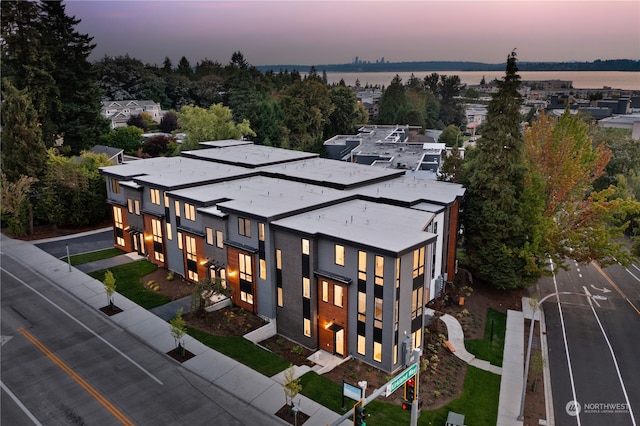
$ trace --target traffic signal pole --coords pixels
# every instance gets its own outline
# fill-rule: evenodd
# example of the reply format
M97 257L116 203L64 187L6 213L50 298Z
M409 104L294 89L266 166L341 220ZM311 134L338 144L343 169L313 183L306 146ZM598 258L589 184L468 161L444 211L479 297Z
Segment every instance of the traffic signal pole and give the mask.
M414 377L414 398L411 404L411 417L410 426L417 426L417 422L419 414L419 400L418 402L419 394L418 396L419 382L418 384L419 372Z

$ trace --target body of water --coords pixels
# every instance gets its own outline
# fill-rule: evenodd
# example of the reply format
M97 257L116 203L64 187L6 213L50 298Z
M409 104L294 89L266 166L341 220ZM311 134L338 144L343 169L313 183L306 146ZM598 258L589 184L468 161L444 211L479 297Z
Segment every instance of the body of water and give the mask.
M518 73L522 80L565 80L572 81L573 88L580 89L602 89L606 86L610 88L628 90L640 90L640 72L598 71L523 71ZM413 75L420 79L433 73L432 71L416 71L412 72L397 72L339 73L327 72L328 84L338 83L342 78L347 86L355 86L357 78L363 88L366 84L373 85L388 86L397 73L404 83ZM487 83L495 79L500 79L504 77L504 71L437 71L441 75L458 75L464 85L479 85L483 77Z

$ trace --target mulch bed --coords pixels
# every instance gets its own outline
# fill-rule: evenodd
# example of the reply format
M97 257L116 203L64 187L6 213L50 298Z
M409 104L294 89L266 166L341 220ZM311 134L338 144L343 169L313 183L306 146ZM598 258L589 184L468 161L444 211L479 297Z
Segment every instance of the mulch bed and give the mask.
M175 360L181 363L182 363L194 357L195 357L195 355L186 349L183 349L184 354L181 353L178 348L174 348L174 349L166 353L169 356Z
M108 306L107 306L99 308L99 310L109 316L111 316L119 313L123 311L122 309L114 305L112 306L114 307Z
M307 421L311 417L301 411L298 411L296 416L292 415L291 411L291 407L289 405L285 405L279 409L275 414L278 417L284 420L292 425L301 425Z

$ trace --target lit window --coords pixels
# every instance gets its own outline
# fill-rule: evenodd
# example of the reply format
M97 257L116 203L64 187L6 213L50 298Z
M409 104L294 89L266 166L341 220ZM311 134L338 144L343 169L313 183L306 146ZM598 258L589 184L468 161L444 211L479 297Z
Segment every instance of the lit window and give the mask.
M260 222L258 225L259 236L259 240L261 241L265 241L265 223Z
M413 290L412 295L412 314L411 318L413 319L417 318L421 316L424 303L423 296L423 286Z
M131 199L127 199L128 208L128 212L131 213L133 213L133 200Z
M309 299L310 297L310 282L309 278L305 277L303 277L303 297Z
M358 353L362 355L366 355L366 340L365 336L361 335L357 335L357 349Z
M254 304L253 293L253 289L252 260L251 256L243 253L240 253L238 258L239 262L240 294L240 299L244 302L250 304Z
M176 217L180 217L181 216L181 212L180 203L178 200L175 200L174 205L175 209L175 213Z
M158 189L150 189L150 193L151 203L156 205L160 205L160 194Z
M166 192L163 194L164 198L164 205L167 209L169 206L169 197L168 197Z
M358 279L364 281L366 281L366 267L367 253L363 251L358 251Z
M223 235L222 231L216 231L216 246L219 248L223 248Z
M358 307L357 305L358 313L358 321L365 322L366 320L366 293L362 292L358 292Z
M329 297L328 282L323 280L322 283L322 300L323 302L327 302L329 301Z
M425 247L420 247L422 248L414 250L413 263L413 279L421 275L424 275L425 261Z
M383 343L374 341L373 346L374 355L373 353L373 359L378 362L382 362L382 344Z
M310 253L309 239L302 239L302 254L305 255L309 255Z
M259 260L260 272L260 279L265 280L267 279L267 275L266 260L262 259Z
M206 243L209 245L213 245L214 243L214 236L213 229L208 227L205 228L206 234Z
M378 285L383 285L384 279L384 258L381 256L375 256L375 284Z
M276 268L278 269L282 269L282 253L280 249L277 249L276 252Z
M124 246L125 242L123 230L124 226L122 216L122 212L121 208L115 206L113 207L114 227L116 237L115 239L117 245Z
M374 327L382 329L382 317L383 300L380 298L374 298Z
M156 219L152 219L153 244L154 255L154 259L160 262L164 262L163 244L162 231L162 224L160 220Z
M345 262L345 251L344 246L336 244L335 247L335 262L337 265L344 266Z
M177 239L178 247L181 251L183 249L183 245L182 234L181 232L177 232Z
M303 321L303 331L305 336L310 337L311 335L311 328L310 319L304 318Z
M278 287L277 290L277 303L279 307L283 307L283 291L282 287Z
M191 204L187 203L185 203L185 219L193 221L195 221L195 206Z
M343 307L343 287L339 285L334 285L334 305L339 307Z
M117 179L113 178L110 179L111 187L111 191L115 194L119 194L120 192L120 187L119 182Z
M134 200L134 207L135 213L136 215L140 215L140 204L139 200Z
M187 268L188 278L194 281L198 281L197 262L197 252L196 241L194 237L189 235L185 236L186 246Z
M412 337L413 345L414 348L418 348L421 347L422 341L422 330L420 327L419 329L412 333Z
M239 235L249 237L251 236L250 227L250 220L245 218L238 218L238 229Z
M170 223L166 223L166 237L168 240L172 240L172 228Z

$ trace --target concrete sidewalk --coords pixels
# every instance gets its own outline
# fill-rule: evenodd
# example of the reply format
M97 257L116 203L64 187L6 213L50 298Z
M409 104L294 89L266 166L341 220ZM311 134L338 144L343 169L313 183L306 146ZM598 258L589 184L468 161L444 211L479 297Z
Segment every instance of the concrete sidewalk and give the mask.
M185 339L185 347L196 356L181 364L185 368L228 391L247 403L268 413L274 413L284 405L285 399L280 376L266 377L236 361L211 349L187 335ZM95 309L98 316L100 308L106 305L106 298L103 284L98 280L91 278L78 268L70 267L67 263L48 254L30 243L19 240L13 240L1 234L1 246L4 253L16 259L29 259L30 265L37 265L36 269L39 273L80 301ZM170 331L170 326L167 321L139 306L116 292L114 296L114 304L124 311L107 318L161 353L167 353L175 348L175 343ZM301 411L310 416L304 426L323 426L337 419L341 416L305 396L299 395L295 398L296 404L300 404ZM98 265L96 261L90 268L104 269L125 259L119 256ZM351 421L344 421L343 426L353 425Z

